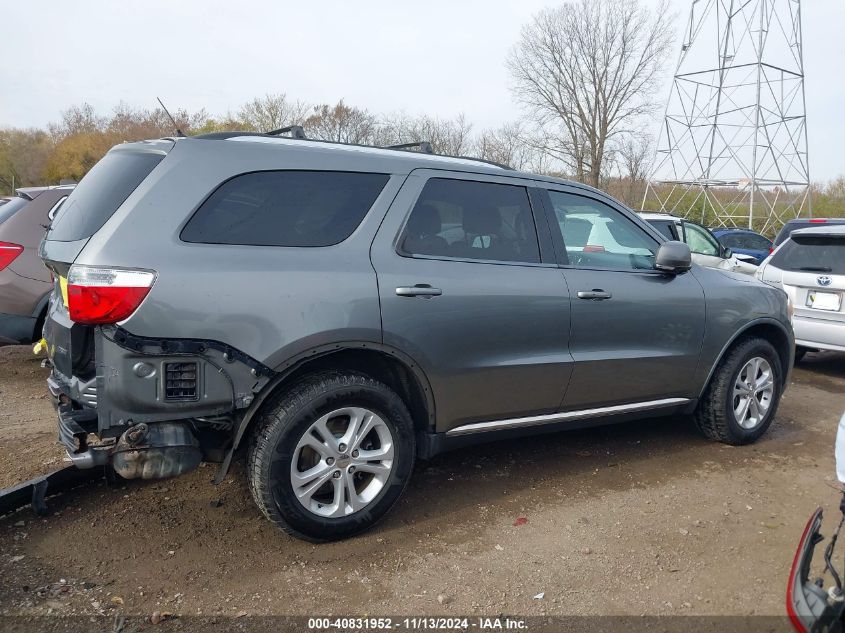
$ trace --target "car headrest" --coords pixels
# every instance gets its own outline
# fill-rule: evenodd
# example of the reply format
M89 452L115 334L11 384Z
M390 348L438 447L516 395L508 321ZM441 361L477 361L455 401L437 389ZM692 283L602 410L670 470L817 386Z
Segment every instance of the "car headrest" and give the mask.
M415 207L412 212L408 224L408 233L417 236L429 236L438 234L442 229L442 225L440 215L438 209L430 203L424 203Z
M472 207L463 209L463 228L466 233L477 235L498 235L501 227L501 216L497 208Z

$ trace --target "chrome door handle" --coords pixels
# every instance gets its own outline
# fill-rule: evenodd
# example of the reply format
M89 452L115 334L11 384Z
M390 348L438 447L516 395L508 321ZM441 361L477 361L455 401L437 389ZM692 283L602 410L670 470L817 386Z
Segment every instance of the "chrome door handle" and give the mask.
M579 291L576 296L580 299L593 300L598 301L610 299L613 295L610 293L600 289L594 289L590 291Z
M413 297L417 296L430 297L442 295L442 290L439 288L434 288L427 284L419 284L409 287L398 287L395 289L396 295L406 297Z

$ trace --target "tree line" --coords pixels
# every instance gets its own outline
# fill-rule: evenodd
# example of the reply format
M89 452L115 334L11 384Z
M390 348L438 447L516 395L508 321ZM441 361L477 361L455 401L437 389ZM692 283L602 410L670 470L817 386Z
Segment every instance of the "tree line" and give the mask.
M294 124L301 125L309 138L380 146L428 141L436 153L457 156L474 156L523 170L566 177L604 189L634 208L641 205L654 150L650 132L664 98L659 93L673 42L675 20L665 0L652 9L641 0L574 0L540 11L523 27L506 60L512 95L522 107L523 117L492 128L478 129L462 114L445 118L423 114L379 113L340 100L333 104L306 103L281 92L254 98L224 115L181 109L171 110L176 126L161 107L143 108L121 103L107 113L98 112L88 104L75 105L61 113L59 120L42 128L0 128L0 193L10 193L14 187L60 182L64 179L78 181L111 147L119 143L173 135L177 128L188 134L230 131L266 132ZM842 181L813 187L814 207L820 209L845 205Z

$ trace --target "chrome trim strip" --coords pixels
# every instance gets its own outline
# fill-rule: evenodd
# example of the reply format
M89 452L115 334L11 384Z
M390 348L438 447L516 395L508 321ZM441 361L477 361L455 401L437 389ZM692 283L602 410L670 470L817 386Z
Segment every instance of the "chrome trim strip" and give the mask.
M563 421L584 419L620 413L625 413L649 410L680 405L691 401L687 398L669 398L643 402L550 414L467 424L457 427L446 432L446 436L453 436L490 431L534 426Z

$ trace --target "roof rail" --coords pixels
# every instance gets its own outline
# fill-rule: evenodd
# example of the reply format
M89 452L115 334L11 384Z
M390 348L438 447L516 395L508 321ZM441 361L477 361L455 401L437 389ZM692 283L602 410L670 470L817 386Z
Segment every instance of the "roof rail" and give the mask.
M403 150L413 148L419 148L420 153L430 154L434 154L433 148L430 142L426 141L419 141L410 143L396 144L381 147L384 149L388 149Z
M298 125L292 125L284 127L264 133L268 136L277 136L289 132L292 138L301 139L307 139L307 137L302 126Z
M296 139L307 140L313 143L320 143L402 151L412 148L419 148L419 153L440 156L447 158L454 158L488 164L502 169L513 170L511 166L482 158L463 156L456 156L445 154L435 154L430 142L424 141L386 146L378 146L355 143L332 141L307 137L301 126L293 125L266 133L246 131L211 132L192 136L197 139L222 140L237 137L274 137L284 133L291 133L291 137Z

